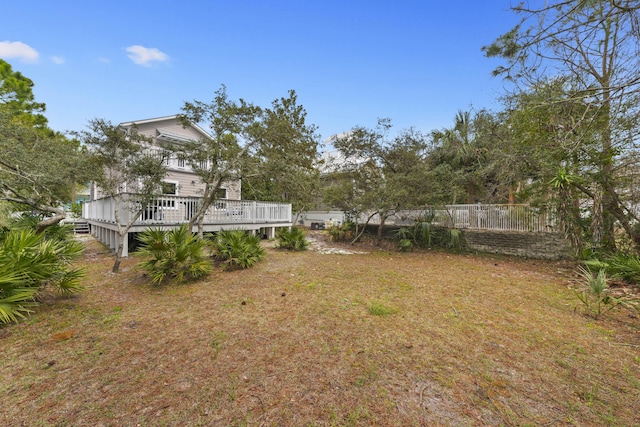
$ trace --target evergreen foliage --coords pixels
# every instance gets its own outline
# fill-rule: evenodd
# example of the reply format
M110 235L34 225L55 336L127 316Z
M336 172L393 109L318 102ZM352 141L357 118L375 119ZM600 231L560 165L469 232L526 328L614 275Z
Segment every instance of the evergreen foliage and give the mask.
M16 322L31 312L31 308L36 305L36 300L39 293L46 288L50 288L61 294L71 294L82 290L79 280L84 274L82 270L71 266L71 262L79 257L84 247L79 242L68 239L50 239L30 229L12 230L2 234L0 245L0 323Z
M213 237L213 246L216 258L222 261L225 265L227 269L243 269L251 267L264 258L266 254L260 243L260 237L254 234L250 234L243 230L237 229L235 230L222 230Z
M182 283L189 279L197 279L207 276L213 270L207 256L206 249L207 242L192 233L188 225L184 224L179 228L168 231L155 228L145 230L140 236L141 247L139 252L150 258L138 264L141 268L148 272L154 284L160 284L168 278L172 279L178 283Z
M278 240L278 247L284 249L296 251L301 251L306 250L309 245L309 241L305 238L305 232L301 229L297 227L293 227L289 228L283 228L277 232L276 237Z

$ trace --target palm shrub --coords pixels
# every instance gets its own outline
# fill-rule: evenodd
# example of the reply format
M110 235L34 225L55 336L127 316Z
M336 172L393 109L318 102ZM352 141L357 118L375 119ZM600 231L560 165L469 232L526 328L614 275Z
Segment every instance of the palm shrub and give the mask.
M621 278L630 283L640 283L640 259L637 255L621 253L616 253L607 259L608 265L607 271L611 274Z
M418 245L424 247L431 247L436 236L436 229L430 221L426 220L418 220L414 226L413 234L414 242Z
M614 309L622 307L637 310L639 306L637 298L631 296L623 295L617 296L612 294L611 290L608 284L609 277L604 269L600 269L595 273L587 268L579 268L580 284L578 288L572 290L589 315L596 318Z
M43 231L46 240L70 241L73 235L73 225L57 223L46 227ZM39 216L30 214L24 214L14 219L13 219L9 225L9 230L33 230L35 231L38 224L43 218Z
M397 230L395 234L395 237L397 241L397 246L399 251L403 252L407 252L413 250L413 242L414 236L410 229L404 227Z
M604 270L608 275L618 277L630 283L636 284L640 283L640 258L636 255L623 253L621 252L615 254L598 258L594 258L584 261L584 264L591 270Z
M443 245L448 248L453 249L461 249L463 245L463 236L461 230L453 228L447 228L444 233L443 240Z
M345 241L351 239L355 228L355 224L349 221L348 221L338 225L332 225L328 231L332 241L336 242Z
M140 262L139 266L150 274L151 279L154 284L159 284L169 277L178 283L182 283L189 279L195 280L206 276L211 273L212 267L206 252L207 242L192 233L187 224L185 224L178 228L167 231L156 228L151 228L144 231L139 237L141 245L139 252L149 257L147 260Z
M213 239L214 256L220 260L225 264L227 269L243 269L248 268L254 265L265 257L265 252L260 243L260 237L256 235L247 233L243 230L237 229L232 230L221 230Z
M399 229L395 234L398 250L405 252L410 251L416 246L426 248L439 247L453 249L461 249L463 245L463 237L462 232L458 229L440 228L433 225L428 218L419 220L410 228L405 227Z
M278 240L278 247L284 249L297 251L301 251L305 250L309 245L309 241L306 239L304 231L302 229L295 227L289 228L283 228L275 235Z
M0 246L0 323L16 322L31 312L39 293L48 287L61 294L72 294L81 290L80 278L85 274L82 269L72 267L70 263L81 255L83 248L79 242L71 240L62 240L48 239L42 234L36 234L32 229L11 230L4 234Z

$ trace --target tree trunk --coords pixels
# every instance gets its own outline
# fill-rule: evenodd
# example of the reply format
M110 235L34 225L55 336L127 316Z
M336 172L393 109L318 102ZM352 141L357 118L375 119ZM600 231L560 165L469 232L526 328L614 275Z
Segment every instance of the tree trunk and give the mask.
M383 232L385 221L386 223L387 216L385 215L386 216L381 216L380 221L380 223L378 227L377 236L377 242L378 246L381 242L383 237Z
M115 260L114 264L112 268L112 273L118 273L119 271L120 265L121 263L124 244L122 236L120 236L119 242L116 251L115 256Z
M370 221L377 213L378 212L375 212L368 217L366 221L362 226L361 231L358 233L356 230L356 237L352 240L351 245L353 245L359 240L366 230L366 228Z
M77 196L77 194L76 183L74 179L74 181L72 181L71 196L71 204L73 210L73 205L75 205Z

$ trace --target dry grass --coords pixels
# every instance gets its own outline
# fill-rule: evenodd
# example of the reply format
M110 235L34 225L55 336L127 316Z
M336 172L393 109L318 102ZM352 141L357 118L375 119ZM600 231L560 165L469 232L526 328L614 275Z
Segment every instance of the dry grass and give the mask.
M438 253L400 253L380 251L350 255L282 252L269 248L266 260L250 270L231 272L215 271L208 280L183 286L150 287L135 267L136 257L127 258L119 275L108 274L112 261L105 249L90 239L85 258L88 290L77 298L46 301L28 321L0 329L3 356L0 363L0 425L49 426L192 426L343 426L604 425L638 425L640 406L640 322L622 311L597 322L574 313L575 301L566 287L569 270L558 264Z

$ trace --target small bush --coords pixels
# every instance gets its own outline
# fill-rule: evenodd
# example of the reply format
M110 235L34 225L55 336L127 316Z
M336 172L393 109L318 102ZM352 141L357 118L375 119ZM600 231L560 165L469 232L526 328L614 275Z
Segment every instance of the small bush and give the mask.
M84 249L80 243L72 240L58 240L46 239L44 234L36 234L31 230L24 230L13 230L4 234L0 247L0 323L16 322L30 313L39 292L46 287L51 287L54 291L64 294L70 294L83 290L78 280L84 275L83 270L71 267L71 261L77 259Z
M70 224L63 224L57 223L46 227L43 231L44 237L46 240L69 241L73 238L73 230L74 226ZM35 231L38 223L44 219L42 216L39 216L25 213L16 218L12 219L7 230L30 230Z
M637 255L621 253L617 253L612 255L604 256L600 258L594 258L584 261L584 263L590 270L595 271L603 270L610 276L620 278L629 283L636 284L640 283L640 259Z
M588 315L597 318L606 313L614 309L623 307L638 310L638 299L632 296L624 295L613 295L608 284L609 279L604 269L602 269L595 273L588 269L584 268L579 269L580 283L578 289L574 289L573 292L579 300Z
M397 242L397 247L399 251L405 252L413 250L414 246L426 248L438 247L458 250L463 247L463 237L462 232L458 229L438 228L428 221L422 220L416 222L414 226L410 228L405 227L398 230L395 234L395 238Z
M350 222L344 222L343 224L331 226L328 231L332 241L337 242L350 240L353 236L353 232L355 228L354 223Z
M214 238L212 243L216 257L225 263L227 269L243 269L248 268L254 265L265 257L265 250L261 247L259 235L248 234L243 230L221 230Z
M306 239L304 231L302 229L295 227L289 228L284 228L279 231L276 236L278 240L278 247L284 249L297 251L301 251L306 250L309 245L309 241Z
M139 266L150 274L153 283L160 285L168 276L180 284L188 279L197 279L207 276L212 270L211 264L206 252L206 241L193 234L186 224L179 228L168 231L159 229L146 229L140 236L141 247L139 252L151 258L138 264Z

